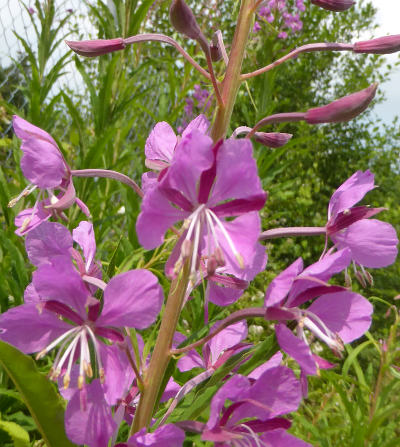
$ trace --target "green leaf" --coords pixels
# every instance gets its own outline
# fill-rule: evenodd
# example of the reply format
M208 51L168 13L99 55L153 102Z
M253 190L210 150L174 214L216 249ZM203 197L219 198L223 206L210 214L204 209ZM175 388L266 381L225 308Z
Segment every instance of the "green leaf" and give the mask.
M0 364L12 380L20 393L34 420L42 436L48 447L73 447L74 445L66 438L64 427L64 411L62 403L53 386L43 374L39 373L33 360L10 345L0 341Z
M6 432L10 436L13 441L15 447L29 447L29 434L21 427L17 424L13 422L6 421L0 420L0 429Z

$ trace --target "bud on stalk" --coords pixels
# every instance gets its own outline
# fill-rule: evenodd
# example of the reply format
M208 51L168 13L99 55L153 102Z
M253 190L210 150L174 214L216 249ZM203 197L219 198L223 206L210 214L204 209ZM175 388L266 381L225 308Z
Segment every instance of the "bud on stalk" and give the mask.
M208 43L200 28L192 11L186 3L182 0L173 0L169 11L170 15L170 20L175 29L179 32L183 34L187 37L198 41L203 49L208 48Z
M260 132L255 132L254 139L262 144L267 147L274 148L278 148L284 146L292 138L292 134L275 132L270 133Z
M309 124L331 123L344 122L351 120L363 112L368 106L374 97L375 95L378 84L374 83L367 88L360 91L338 99L327 105L308 110L305 114L305 121Z
M395 52L400 51L400 34L394 35L381 37L366 41L356 42L354 45L353 51L356 53L361 53L384 54L390 54Z
M65 41L66 44L76 53L83 56L90 57L94 57L110 53L116 51L124 49L126 45L122 38L117 38L113 39L106 39L79 41Z
M335 12L345 11L351 7L355 4L355 1L351 0L311 0L311 3L324 9Z

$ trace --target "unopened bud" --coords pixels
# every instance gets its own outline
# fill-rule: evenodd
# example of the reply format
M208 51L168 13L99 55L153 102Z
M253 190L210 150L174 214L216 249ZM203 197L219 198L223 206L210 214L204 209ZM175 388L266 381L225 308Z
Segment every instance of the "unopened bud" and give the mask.
M360 91L338 99L327 105L308 110L305 114L305 121L310 124L312 124L346 122L354 118L363 112L368 106L374 97L375 95L378 84L374 83L367 88Z
M123 38L117 38L115 39L106 39L79 41L65 41L66 44L76 53L82 56L89 57L94 57L110 53L116 51L124 49L126 45L125 44Z
M218 37L218 31L213 35L212 40L212 42L210 46L211 59L215 62L219 61L222 57L222 52L219 44Z
M292 134L275 132L270 133L260 132L256 132L254 136L255 140L259 142L265 146L273 148L278 148L283 146L292 138Z
M351 0L311 0L311 3L324 9L335 12L345 11L351 7L355 4L355 1Z
M200 28L192 11L186 3L182 0L173 0L169 11L170 15L170 20L175 29L186 36L199 42L203 49L208 47L208 43Z
M353 51L356 53L361 53L384 54L390 54L395 52L400 51L400 34L396 35L393 35L381 37L366 41L356 42L354 45Z

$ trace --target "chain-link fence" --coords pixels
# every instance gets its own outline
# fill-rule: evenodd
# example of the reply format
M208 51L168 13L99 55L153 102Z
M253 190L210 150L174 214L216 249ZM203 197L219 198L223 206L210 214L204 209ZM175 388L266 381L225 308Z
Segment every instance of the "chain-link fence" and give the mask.
M38 26L39 18L34 2L15 0L0 0L0 97L4 102L16 104L18 108L23 108L28 100L21 89L21 71L25 68L24 63L26 55L26 50L18 36L25 40L36 56L37 54L37 37L34 24ZM65 22L58 36L73 40L78 39L80 35L88 36L95 35L95 31L88 17L88 7L86 3L80 0L53 0L56 12L54 27L65 18ZM73 64L69 62L63 70L63 74L55 82L49 95L49 99L60 91L66 89L77 94L83 94L83 83ZM69 49L62 41L48 61L47 67L51 68ZM0 136L4 136L10 128L10 124L0 129Z

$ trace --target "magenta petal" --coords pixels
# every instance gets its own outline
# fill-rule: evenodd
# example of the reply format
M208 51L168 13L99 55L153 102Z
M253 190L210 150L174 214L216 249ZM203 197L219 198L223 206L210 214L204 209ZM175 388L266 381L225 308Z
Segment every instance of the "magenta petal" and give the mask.
M136 229L140 244L147 249L152 249L162 244L164 239L164 233L175 223L182 220L188 216L188 213L178 209L172 205L169 201L160 191L158 187L148 191L145 195L142 204L141 212L138 217L136 225Z
M211 359L210 357L210 362L213 366L215 364L221 354L226 350L238 344L246 338L248 332L247 327L247 323L243 320L224 329L219 333L215 336L207 343L210 349ZM216 328L218 325L214 325L212 329Z
M248 376L249 378L257 380L264 372L268 370L276 367L280 365L282 361L283 357L282 353L279 351L273 355L269 360L252 371Z
M42 264L50 263L52 258L59 256L65 256L70 257L69 250L72 246L73 241L70 233L66 227L58 223L50 222L42 222L41 224L28 233L25 242L28 257L31 263L38 267Z
M201 132L205 134L207 134L210 124L208 120L204 114L200 114L200 115L193 119L187 126L182 133L182 137L184 137L193 130L196 129Z
M103 386L105 398L109 405L113 405L126 394L133 382L135 375L130 365L126 354L116 345L112 345L108 346L100 342L98 342L102 364L104 369L105 381Z
M167 424L159 427L152 433L147 433L145 428L141 430L131 437L128 441L128 447L182 447L183 443L185 439L185 432L181 429L172 424Z
M41 299L34 286L33 283L30 283L26 288L24 294L24 302L27 303L31 303L36 304L40 302L42 300Z
M42 264L33 274L33 284L38 293L43 300L54 300L59 301L70 306L76 310L82 318L86 319L85 307L89 293L81 277L75 269L71 261L64 258L54 258L51 265L47 264Z
M303 269L303 262L301 258L299 258L272 280L268 287L266 291L264 303L265 307L275 306L281 304L290 290L293 284L294 279L298 276Z
M257 195L249 196L244 199L235 199L221 204L211 208L214 213L219 217L232 217L247 213L253 211L257 211L263 208L265 204L267 197L267 193L263 192Z
M54 313L44 310L40 313L34 303L29 303L11 309L0 315L0 339L16 347L25 353L40 352L54 340L71 328L71 326L63 322Z
M208 281L209 295L209 301L219 306L227 306L237 301L242 295L244 291L242 290L229 287L224 287L213 281Z
M177 138L173 130L169 124L165 122L159 122L154 127L146 141L145 146L145 151L146 159L155 160L161 160L169 164L172 160L175 147L177 143Z
M352 257L356 263L369 268L376 268L385 267L394 263L396 259L398 251L397 247L398 241L396 230L388 223L374 219L364 219L353 224L348 228L344 234L335 234L334 239L337 244L340 248L345 247L350 248Z
M317 299L307 310L317 315L331 331L338 334L344 343L348 343L362 336L370 327L372 318L373 308L370 302L359 294L352 292L343 292L339 293L334 293L325 295Z
M55 141L47 132L16 115L13 115L13 127L14 131L18 138L23 140L27 140L33 138L41 139L46 141L56 146L57 146Z
M251 141L247 139L229 139L224 141L223 145L218 149L216 164L217 168L216 175L216 180L211 193L211 197L208 203L210 207L228 199L246 199L255 196L262 196L264 194L258 174L256 163L252 153L253 152Z
M271 447L312 447L312 445L288 433L282 429L279 429L270 431L260 435L260 440L264 442Z
M161 182L161 188L172 189L178 191L185 196L187 200L193 204L197 203L197 185L202 173L210 168L214 163L213 144L212 139L195 129L183 138L176 148L173 162L168 171Z
M205 369L206 367L204 361L200 355L195 350L191 350L186 354L178 360L177 365L178 369L182 372L188 371L194 368L200 367L201 368Z
M153 171L149 171L142 174L142 189L145 194L153 187L157 185L158 173L152 172Z
M101 315L96 322L96 325L103 326L114 326L119 327L126 326L131 328L142 329L146 328L154 322L160 312L163 301L163 291L156 276L147 270L140 269L127 271L112 278L107 285L104 291L104 304Z
M96 245L93 227L92 223L85 221L81 221L77 228L74 229L72 233L74 241L77 242L82 249L86 262L86 269L88 272L93 261L96 251Z
M174 398L181 388L181 386L173 380L172 376L168 382L160 400L160 402L165 402L172 398Z
M66 169L64 161L58 147L52 144L47 141L35 138L22 141L21 149L24 153L21 160L21 168L24 175L30 182L42 189L49 188L54 188L60 185L62 180L66 173Z
M43 207L43 202L39 202L36 209L30 208L21 211L15 218L14 222L18 229L14 232L21 237L31 231L38 226L43 222L47 220L51 217L51 213Z
M69 402L66 409L65 416L65 426L66 432L70 440L78 445L86 444L92 447L107 447L109 440L117 428L117 426L112 417L111 407L106 402L100 382L96 379L90 384L85 387L83 391L77 390ZM85 400L84 406L81 400Z
M310 375L315 375L317 372L316 364L313 358L310 350L308 345L294 335L284 324L279 324L275 327L275 331L278 342L282 350L291 357L298 363L305 374Z
M235 409L228 423L236 422L249 417L255 417L260 420L264 421L297 410L302 398L300 384L296 378L292 370L284 366L278 366L264 372L242 397L245 402Z
M375 188L374 181L374 175L368 170L364 171L357 171L338 188L333 194L330 200L328 210L328 219L345 210L350 208L361 200L367 192Z

